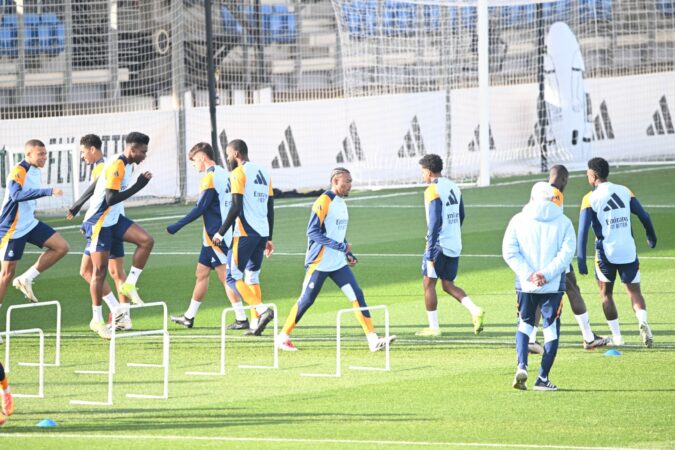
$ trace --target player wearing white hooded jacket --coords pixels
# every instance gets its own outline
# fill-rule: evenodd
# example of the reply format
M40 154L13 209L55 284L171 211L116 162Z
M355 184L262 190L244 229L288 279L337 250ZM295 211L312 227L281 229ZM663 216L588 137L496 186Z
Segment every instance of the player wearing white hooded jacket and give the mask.
M552 201L553 195L552 187L548 183L540 182L533 185L530 201L521 211L512 218L505 232L502 247L503 258L516 275L515 285L518 298L519 321L516 336L516 347L518 359L518 367L513 385L517 389L526 389L529 336L535 323L535 312L538 305L541 309L544 329L544 353L538 378L535 384L534 390L554 390L558 388L547 379L557 353L562 295L565 290L565 273L574 255L576 240L572 223Z

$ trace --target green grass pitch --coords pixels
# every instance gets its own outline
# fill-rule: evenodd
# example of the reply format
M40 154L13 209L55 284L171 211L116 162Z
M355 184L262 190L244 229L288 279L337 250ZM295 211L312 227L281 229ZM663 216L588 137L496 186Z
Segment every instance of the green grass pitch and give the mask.
M352 313L344 316L343 376L339 378L305 378L300 373L335 371L335 311L351 306L330 281L294 333L298 353L280 353L280 370L244 370L238 364L270 364L273 358L270 331L260 338L235 338L228 342L227 372L225 377L187 376L185 371L216 371L218 362L220 313L227 305L223 289L212 274L210 290L191 330L171 324L169 400L127 399L126 393L161 394L161 369L126 367L126 362L160 362L160 341L153 337L119 341L113 407L70 406L69 399L104 401L107 392L105 376L74 374L75 369L105 370L108 358L108 344L87 329L91 314L88 288L77 272L84 241L73 223L47 218L71 242L71 253L37 280L34 289L40 300L58 299L63 307L62 367L46 367L45 399L16 398L16 412L0 431L1 448L196 448L345 449L417 447L579 448L584 447L675 448L675 217L672 195L675 167L613 168L610 180L631 187L651 215L659 238L656 250L647 248L644 232L637 219L633 225L641 263L642 285L655 338L654 349L641 346L634 315L624 289L617 285L616 298L626 345L620 357L603 357L603 351L587 352L581 348L581 335L567 303L563 309L561 347L550 377L561 389L557 392L519 392L510 387L515 367L515 298L512 273L501 258L501 239L508 220L525 204L535 176L500 180L492 187L463 190L467 216L463 228L463 254L457 281L487 313L484 333L474 337L468 312L439 289L439 315L443 336L433 340L416 337L413 332L426 325L420 271L425 231L422 188L353 193L348 200L351 215L348 237L360 262L354 270L370 305L388 305L393 333L400 337L391 350L391 372L349 371L349 364L384 366L383 354L371 354ZM144 301L165 301L173 315L182 313L190 301L200 237L198 222L169 237L164 227L192 207L172 205L127 210L156 238L155 250L138 284ZM282 324L301 289L305 233L312 198L277 201L275 239L277 253L264 263L261 277L264 301L277 304ZM14 393L36 392L37 369L14 364L37 359L36 338L13 338L10 379ZM595 333L608 334L593 276L578 277ZM42 327L50 335L54 330L53 311L17 311L12 328ZM574 173L566 192L566 214L577 224L579 203L588 186L583 173ZM158 310L134 311L134 326L137 330L157 328L161 323ZM8 306L26 302L11 286L0 311L1 330ZM44 417L58 422L57 428L34 427ZM28 254L20 264L19 272L33 263L36 254ZM53 341L47 338L47 359L53 358ZM530 359L531 373L536 373L539 357ZM382 313L372 314L382 332Z

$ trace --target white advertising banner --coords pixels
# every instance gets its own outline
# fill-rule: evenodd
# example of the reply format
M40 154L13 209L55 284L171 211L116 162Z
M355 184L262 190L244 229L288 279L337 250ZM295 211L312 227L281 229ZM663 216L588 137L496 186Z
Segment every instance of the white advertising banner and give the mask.
M274 187L285 191L328 188L330 170L337 166L346 166L352 173L355 186L418 181L420 176L417 161L424 153L445 153L445 94L441 92L427 93L284 103L260 105L220 106L217 111L218 132L222 140L242 139L248 144L250 159L269 168ZM210 141L208 108L196 108L187 111L187 152L191 146L200 141ZM188 167L188 194L191 198L197 194L200 175Z
M633 162L667 160L675 160L675 132L673 128L675 97L675 72L585 80L592 107L591 121L592 135L590 157L601 156L611 162L626 161ZM537 127L537 105L538 85L534 84L493 87L490 91L492 145L490 153L492 175L535 173L539 171L541 162ZM479 167L478 116L478 89L457 89L451 91L451 154L452 176L457 177L476 176ZM559 152L553 145L549 150L549 164L563 163L574 169L585 168L586 161L571 159L568 152Z
M83 135L91 133L99 135L102 139L104 155L111 156L124 150L124 138L130 131L139 131L151 136L147 159L134 170L139 173L149 171L153 174L153 180L136 196L153 197L176 198L180 196L177 159L178 152L176 140L176 113L171 111L151 111L64 117L3 121L3 132L0 138L0 149L4 149L1 167L3 194L7 175L14 165L23 159L23 146L28 139L39 139L45 143L48 153L47 163L41 171L43 186L58 186L64 190L64 198L51 197L38 200L38 209L47 210L63 209L72 204L75 184L79 180L81 193L89 185L90 167L80 160L79 141ZM76 158L77 170L77 180L73 179L72 157Z

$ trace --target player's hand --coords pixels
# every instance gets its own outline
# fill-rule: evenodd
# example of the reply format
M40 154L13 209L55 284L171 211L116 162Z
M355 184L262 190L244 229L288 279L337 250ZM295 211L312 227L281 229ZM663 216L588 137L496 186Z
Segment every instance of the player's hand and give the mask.
M148 184L148 183L152 177L152 174L149 172L144 172L139 175L137 180L137 184L138 184L144 187L144 186Z
M71 220L74 218L74 215L72 211L71 210L67 210L66 219L70 221Z
M577 259L578 265L578 269L580 274L582 275L586 275L588 274L588 270L587 265L585 259L579 258Z
M53 187L52 190L52 196L57 197L63 196L64 193L62 189L58 187Z
M358 259L351 253L347 253L346 258L348 265L351 267L355 266L358 262Z
M539 287L543 286L546 282L544 275L540 272L535 272L530 275L529 280L531 282L537 286L538 287Z
M223 236L219 233L217 232L212 238L212 240L215 245L220 246L223 240Z
M169 224L166 228L167 233L172 235L176 233L178 230L175 223L170 225Z
M647 237L647 242L649 247L651 248L655 248L657 242L655 237L653 240Z
M274 252L275 251L275 247L272 241L270 240L269 239L266 243L265 247L264 254L266 258L270 258Z
M346 243L345 253L348 254L350 253L352 248L352 244L348 243Z

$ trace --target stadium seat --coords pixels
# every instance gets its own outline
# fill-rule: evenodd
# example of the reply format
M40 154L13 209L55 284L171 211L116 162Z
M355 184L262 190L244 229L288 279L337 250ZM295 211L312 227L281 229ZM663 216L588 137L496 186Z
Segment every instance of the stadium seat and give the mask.
M41 18L41 23L38 29L38 38L42 52L48 54L57 54L63 51L65 47L65 27L62 21L54 14L44 14Z
M470 7L466 6L461 8L461 26L465 29L473 29L476 27L477 19L477 11L476 7Z
M657 8L660 12L661 14L665 16L666 15L670 16L671 15L675 15L675 0L658 0L657 3Z
M436 32L440 29L441 19L440 6L436 5L424 5L424 24L426 29L432 32Z
M24 14L24 47L27 55L38 54L40 51L40 47L38 39L38 29L40 22L40 16L35 14Z
M18 48L17 35L17 28L16 15L9 15L7 14L2 16L0 23L0 54L5 55L10 55L14 56L18 53L17 46Z
M284 4L273 5L270 21L270 30L272 41L279 43L287 43L294 42L297 36L297 32L295 18L294 14L290 13L287 6Z
M260 7L261 31L261 39L263 44L266 45L272 42L272 39L270 31L270 20L272 9L270 5L261 5ZM246 20L248 26L251 34L250 35L251 43L255 39L254 34L257 27L257 23L258 19L255 14L255 9L251 6L245 6L243 10Z
M242 34L243 30L242 26L232 14L227 7L223 5L220 10L223 28L223 32L226 36L230 36L234 37L238 36Z
M609 21L612 17L612 0L579 0L579 14L580 20L584 22L603 21Z

